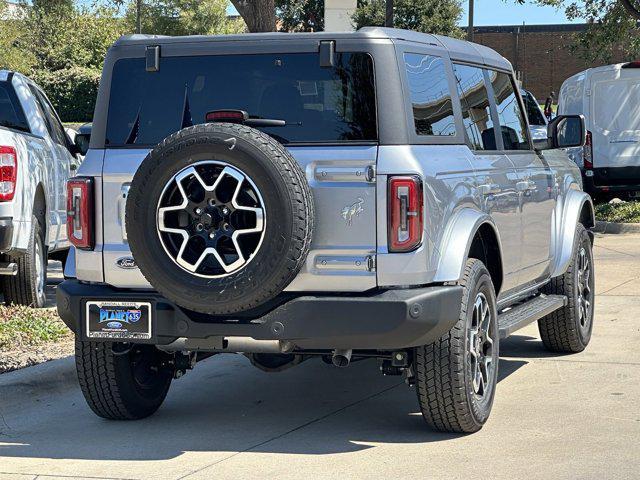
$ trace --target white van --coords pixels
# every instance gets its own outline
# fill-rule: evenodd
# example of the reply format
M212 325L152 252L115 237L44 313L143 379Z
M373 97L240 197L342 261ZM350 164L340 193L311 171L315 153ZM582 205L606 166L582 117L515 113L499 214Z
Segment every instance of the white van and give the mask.
M562 84L559 97L558 114L583 114L586 120L587 134L587 142L581 155L575 157L583 173L584 187L592 196L604 199L615 196L640 197L640 61L621 64L611 65L586 70L571 77Z

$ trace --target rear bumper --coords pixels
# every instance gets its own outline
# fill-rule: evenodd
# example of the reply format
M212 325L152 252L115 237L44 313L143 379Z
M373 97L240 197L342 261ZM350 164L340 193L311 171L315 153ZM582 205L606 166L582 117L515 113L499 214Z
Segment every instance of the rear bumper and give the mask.
M586 171L583 171L583 176L584 190L590 193L623 192L631 192L640 191L640 166L626 166L624 167L614 167L594 168L590 170L591 174L587 175Z
M84 320L86 300L111 301L147 300L152 306L152 339L141 343L167 345L180 338L203 339L214 337L248 337L258 340L280 340L292 342L300 349L331 349L335 348L393 350L431 343L448 331L458 320L462 295L462 286L438 286L410 289L387 290L356 296L307 295L286 299L270 310L260 315L241 318L212 317L183 309L154 292L146 291L119 290L106 285L85 284L75 280L65 280L57 289L58 312L64 321L76 334L85 339Z

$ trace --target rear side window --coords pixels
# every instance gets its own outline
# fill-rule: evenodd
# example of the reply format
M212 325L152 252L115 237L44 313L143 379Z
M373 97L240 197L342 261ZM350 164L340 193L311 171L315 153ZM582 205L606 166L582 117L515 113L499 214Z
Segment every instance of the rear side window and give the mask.
M141 145L154 146L172 133L190 125L204 123L206 113L215 110L244 110L253 118L286 120L285 127L259 127L283 143L318 142L377 141L373 62L367 53L337 53L334 67L321 67L318 53L274 54L167 57L161 59L159 72L145 72L145 58L122 59L116 62L112 76L106 134L107 146Z
M594 113L592 121L599 127L604 130L608 130L615 133L640 130L640 81L635 80L619 80L607 82L602 81L595 83L592 96L594 107L593 111Z
M482 69L471 66L454 64L454 70L458 93L460 99L464 125L468 140L472 149L477 150L497 150L493 123L491 115L489 99Z
M404 58L416 133L420 135L443 136L452 136L456 134L455 125L455 120L452 107L452 100L443 59L439 57L412 53L405 53Z
M29 133L30 129L18 99L11 85L7 82L0 82L0 126L17 130Z
M494 91L496 104L502 135L505 150L530 150L527 131L527 125L512 83L511 76L505 73L489 71L492 86Z
M64 129L57 117L53 108L41 91L32 85L28 86L35 97L40 111L47 123L47 127L53 141L63 146L66 146L66 134L64 133Z

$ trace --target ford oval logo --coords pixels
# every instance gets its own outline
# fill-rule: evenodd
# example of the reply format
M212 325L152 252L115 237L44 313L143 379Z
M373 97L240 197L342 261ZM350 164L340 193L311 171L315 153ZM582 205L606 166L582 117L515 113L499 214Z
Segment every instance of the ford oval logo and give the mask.
M132 257L122 257L116 260L116 262L117 266L123 269L133 269L137 268L135 261Z
M116 329L122 328L122 323L121 323L117 321L111 321L107 323L107 327L109 328Z

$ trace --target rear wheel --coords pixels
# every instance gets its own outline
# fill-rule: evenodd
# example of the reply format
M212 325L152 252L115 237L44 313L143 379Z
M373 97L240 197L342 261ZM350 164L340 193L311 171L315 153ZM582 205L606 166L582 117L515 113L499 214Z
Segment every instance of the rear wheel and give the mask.
M166 396L173 377L173 368L172 355L162 352L151 345L141 345L121 343L83 341L76 339L76 364L79 383L83 394L90 408L100 417L117 420L132 420L144 418L154 413L162 404Z
M9 276L4 279L3 286L4 299L7 304L16 304L30 306L38 308L44 307L46 302L46 296L45 292L47 271L47 261L46 248L44 244L44 230L37 218L32 216L30 237L26 252L18 254L9 255L9 262L15 262L18 268L16 276Z
M557 310L538 321L539 332L544 345L549 351L564 353L576 353L585 349L590 340L593 326L595 281L591 240L586 229L582 224L578 224L574 239L573 256L565 274L554 278L544 288L544 293L562 295L567 296L567 306Z
M495 292L489 272L480 260L468 259L461 284L463 288L463 296L458 322L450 331L432 344L416 348L414 354L414 366L418 399L424 419L433 429L445 432L470 433L479 430L488 419L492 406L497 381L499 341Z

